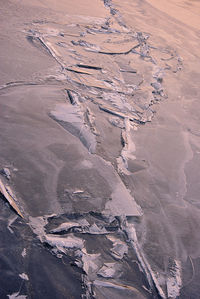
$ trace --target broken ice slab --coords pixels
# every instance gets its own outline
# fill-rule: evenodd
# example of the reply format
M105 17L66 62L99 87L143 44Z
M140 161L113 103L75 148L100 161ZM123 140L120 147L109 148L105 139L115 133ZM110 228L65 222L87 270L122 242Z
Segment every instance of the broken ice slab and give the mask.
M160 82L155 82L151 83L151 85L156 91L160 91L162 88L162 86Z
M54 111L51 111L50 116L58 122L68 131L75 136L78 137L83 144L91 153L95 153L96 147L96 140L95 135L91 132L89 127L84 123L84 114L79 106L72 106L68 104L64 103L61 103L56 105Z
M8 202L11 206L17 213L20 217L24 218L22 214L15 201L14 196L12 193L11 189L8 186L4 185L4 184L0 178L0 192Z
M111 117L110 116L109 121L112 125L121 129L124 129L125 125L124 127L124 121L120 119L117 117Z
M82 255L83 269L90 279L94 276L94 277L96 276L96 272L100 267L101 263L100 254L91 254L87 253L86 249L84 247L82 250Z
M124 255L128 253L128 247L126 243L119 239L114 236L110 235L107 235L107 239L108 239L113 243L113 247L111 249L111 254L117 259L123 259Z
M120 72L134 73L137 73L137 70L130 67L126 67L124 68L120 68Z
M141 122L141 117L139 117L139 116L135 114L131 114L127 112L125 113L123 113L119 111L117 111L107 106L103 105L99 105L99 108L104 111L112 115L117 116L123 119L128 119L132 121L136 121Z
M114 282L108 281L95 280L94 282L94 286L93 288L96 295L96 298L116 298L137 299L147 299L148 297L142 293L137 290L136 288L126 285L122 283L120 285L118 282L112 281Z
M74 66L70 66L65 68L67 71L74 72L80 74L93 75L93 73L86 70L84 70Z
M153 111L149 108L148 109L144 111L143 115L141 117L141 121L145 123L148 122L150 122L151 121L153 117L155 112Z
M47 52L48 53L56 60L59 65L63 68L63 63L62 58L58 51L57 51L55 46L50 42L48 41L43 37L37 36L39 37L33 37L29 36L29 41L31 37L31 40L32 42L35 41L33 42L37 41L36 42L41 44Z
M100 235L109 234L110 232L106 230L103 226L100 226L95 223L91 225L85 220L86 223L80 223L84 221L70 222L63 223L56 228L51 230L50 233L54 233L52 234L58 233L62 233L70 231L76 232L80 232L84 234Z
M88 65L80 63L81 64L76 64L77 67L87 69L98 70L102 70L102 67L92 65Z
M97 275L102 277L105 278L113 278L120 277L121 271L121 265L116 263L104 263L103 267L98 271Z
M128 96L121 93L113 92L106 92L104 91L101 95L101 97L102 101L100 101L105 103L104 106L109 107L114 110L126 115L128 117L130 113L132 117L135 117L135 119L139 120L139 117L136 112L137 111L134 106L133 103L133 98L128 97Z
M108 231L102 226L101 227L99 226L95 223L94 224L90 226L85 228L84 230L83 228L83 233L94 234L92 235L98 234L96 235L103 234L103 235L106 234L111 233Z
M148 163L146 161L138 159L134 159L128 158L127 161L127 170L131 173L135 173L145 169L148 167Z
M71 41L74 46L79 46L83 47L85 51L91 51L103 54L114 55L119 55L126 54L130 53L133 49L135 49L139 47L138 41L129 38L129 40L121 38L116 38L116 34L109 34L109 36L106 34L100 33L102 34L91 35L87 35L82 39L73 40Z
M115 58L115 62L119 67L119 71L123 73L123 72L132 73L137 73L137 69L135 67L136 67L136 65L139 70L140 66L136 64L135 59L134 61L127 59L129 57L123 56L119 56L121 57L117 57ZM133 65L134 67L132 67Z
M168 298L178 298L179 294L180 296L180 291L182 287L182 271L181 262L177 260L170 260L168 267L170 269L168 269L170 274L169 275L167 278L167 290Z
M11 175L10 170L6 167L4 168L1 170L0 169L0 173L4 176L9 180L10 180Z
M72 228L78 228L82 226L77 222L66 222L64 223L63 223L56 228L51 230L50 233L54 233L67 232Z
M112 86L104 81L96 79L93 77L89 75L85 74L73 74L72 72L71 77L71 79L75 82L84 86L87 86L96 88L101 89L112 90Z
M72 233L70 236L62 237L54 235L44 235L43 238L43 242L45 242L49 244L50 246L55 247L59 250L63 251L62 250L63 248L70 249L74 248L81 249L84 247L84 242L82 239L75 237Z
M140 86L142 84L144 80L142 75L132 72L123 72L122 75L125 83L129 85Z
M75 41L77 40L73 40L71 41L72 45L77 46L79 46L84 47L84 50L94 52L98 52L100 51L100 47L94 44L93 44L81 39L82 40L78 39L80 40Z
M94 135L99 136L99 133L97 129L96 130L95 120L95 116L92 111L91 111L89 107L87 107L86 110L85 115L86 121L90 127L91 130Z
M117 184L111 196L112 200L107 201L107 202L105 206L105 213L110 214L108 215L123 216L121 215L131 216L135 215L136 216L142 216L142 211L140 207L137 204L127 189L125 193L122 187L123 183L122 183L118 185Z
M100 280L95 280L94 283L95 286L109 288L114 288L120 290L132 291L136 294L139 294L138 290L132 286L126 284L126 285L122 283L117 282L113 280L114 281ZM141 296L143 297L134 297L136 296L133 297L131 298L137 298L137 299L141 298L141 299L145 297ZM131 295L133 296L133 294Z
M137 48L139 46L137 42L130 41L132 42L125 42L121 44L117 44L107 43L102 46L99 52L99 53L103 54L112 55L118 55L129 54L132 50Z

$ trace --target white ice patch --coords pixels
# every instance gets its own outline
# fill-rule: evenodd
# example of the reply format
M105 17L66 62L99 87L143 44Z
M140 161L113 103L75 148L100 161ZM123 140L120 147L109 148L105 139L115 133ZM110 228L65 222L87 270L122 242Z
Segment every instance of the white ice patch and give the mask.
M25 299L28 297L25 295L19 295L19 292L17 292L10 295L7 295L9 299Z
M8 219L8 223L7 227L9 231L13 234L14 232L11 227L12 225L18 217L17 215L13 215L15 216L10 219Z
M20 273L22 274L19 274L19 277L24 280L28 281L29 279L28 275L24 273Z
M26 248L24 248L21 254L23 258L26 256L27 252L26 253Z

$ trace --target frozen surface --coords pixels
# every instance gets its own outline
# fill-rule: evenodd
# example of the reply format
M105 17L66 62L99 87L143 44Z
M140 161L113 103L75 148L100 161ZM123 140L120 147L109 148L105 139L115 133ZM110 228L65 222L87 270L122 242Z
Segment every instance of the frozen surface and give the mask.
M9 0L1 2L0 112L0 193L1 250L0 261L1 268L0 298L139 298L166 298L195 299L199 297L200 259L199 231L200 227L199 199L200 151L199 130L200 108L199 17L200 7L198 1L169 1L164 5L156 0L138 1L100 0L24 1Z

